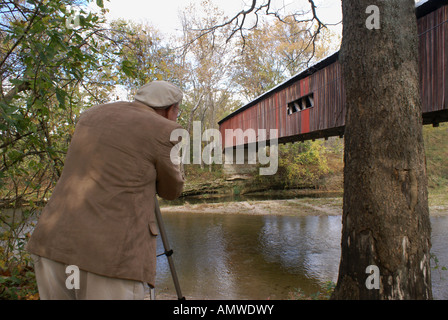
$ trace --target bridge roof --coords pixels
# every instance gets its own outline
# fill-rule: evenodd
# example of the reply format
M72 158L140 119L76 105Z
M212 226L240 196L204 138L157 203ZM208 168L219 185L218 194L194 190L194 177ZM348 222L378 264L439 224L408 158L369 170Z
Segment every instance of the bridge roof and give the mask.
M220 124L231 118L237 114L247 109L274 93L290 85L290 84L307 77L320 70L337 61L338 57L339 51L338 51L321 60L312 66L288 79L267 91L245 105L241 107L218 122Z
M218 124L221 124L232 117L256 104L262 100L268 97L272 94L283 89L291 84L309 76L318 71L337 61L338 60L339 50L331 54L318 62L281 83L267 91L248 103L236 110L219 121ZM448 0L422 0L415 4L417 19L424 16L429 13L436 10L444 5L448 5Z

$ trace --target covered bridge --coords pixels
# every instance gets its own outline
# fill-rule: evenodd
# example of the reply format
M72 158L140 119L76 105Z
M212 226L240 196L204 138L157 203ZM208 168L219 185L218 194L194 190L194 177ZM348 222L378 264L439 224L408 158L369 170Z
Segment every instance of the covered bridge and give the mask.
M278 85L219 121L220 132L224 138L226 129L252 129L256 131L260 129L278 129L278 143L302 141L310 139L327 138L331 136L343 136L345 121L345 95L342 78L341 67L338 61L338 53L334 53L311 67ZM420 60L420 75L423 123L437 125L441 122L448 121L448 73L447 69L448 59L448 0L423 1L416 5L416 12L418 25ZM259 141L248 141L251 137L246 137L244 145ZM234 147L238 144L236 137L233 142L229 147Z

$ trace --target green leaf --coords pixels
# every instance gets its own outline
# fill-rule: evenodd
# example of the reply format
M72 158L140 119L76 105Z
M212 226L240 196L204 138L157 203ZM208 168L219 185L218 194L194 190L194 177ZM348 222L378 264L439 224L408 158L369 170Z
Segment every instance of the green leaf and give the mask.
M56 88L56 97L59 103L61 108L65 109L66 105L66 101L67 93L63 90L59 88Z
M136 73L136 71L134 67L133 63L128 60L124 60L123 62L122 60L122 70L125 74L126 75L130 77L134 77Z

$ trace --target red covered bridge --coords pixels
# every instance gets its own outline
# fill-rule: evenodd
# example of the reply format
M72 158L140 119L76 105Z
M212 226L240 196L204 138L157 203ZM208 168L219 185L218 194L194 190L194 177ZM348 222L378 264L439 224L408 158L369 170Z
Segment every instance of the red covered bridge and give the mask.
M278 139L279 143L308 140L343 135L345 122L345 96L340 65L337 52L304 71L296 75L263 94L226 117L219 122L221 135L225 137L225 129L254 129L257 133L259 129L278 129ZM418 25L420 60L420 75L423 123L437 125L441 122L448 121L448 74L447 70L448 58L448 1L433 0L419 3L416 7ZM245 139L244 144L255 142ZM232 147L237 145L235 138Z

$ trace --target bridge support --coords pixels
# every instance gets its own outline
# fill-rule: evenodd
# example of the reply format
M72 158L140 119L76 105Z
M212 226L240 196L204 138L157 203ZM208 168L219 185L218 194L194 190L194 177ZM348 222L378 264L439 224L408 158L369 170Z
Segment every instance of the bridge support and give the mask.
M248 145L244 145L244 147L237 148L233 147L225 148L223 152L223 170L228 179L236 179L238 178L245 179L257 173L259 166L257 163L256 153L256 149L248 147Z

